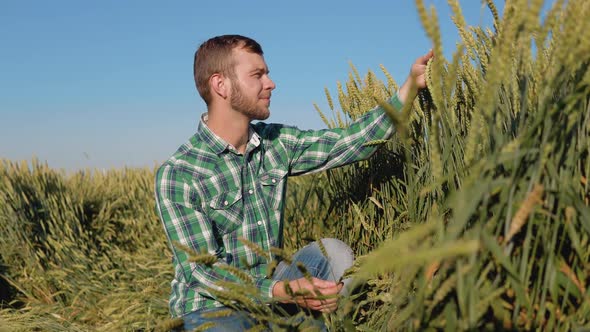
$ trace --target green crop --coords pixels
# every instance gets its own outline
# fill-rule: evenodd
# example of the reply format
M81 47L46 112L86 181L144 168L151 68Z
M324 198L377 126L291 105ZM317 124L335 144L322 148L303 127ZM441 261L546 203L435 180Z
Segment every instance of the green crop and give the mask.
M543 1L507 0L501 17L493 1L486 0L494 26L467 26L457 0L448 0L461 40L449 61L444 56L436 11L417 0L417 9L426 33L432 41L435 57L427 66L429 90L420 91L415 102L407 104L401 112L386 108L398 132L391 140L366 143L383 145L370 160L319 174L289 179L285 224L285 247L272 250L287 261L295 250L310 241L326 236L339 238L351 245L358 258L347 274L355 280L355 292L342 300L337 312L325 316L331 331L458 330L572 330L590 328L590 192L587 180L590 169L590 33L590 2L583 0L556 1L547 12L542 12ZM153 206L153 169L120 169L104 173L88 170L68 175L35 161L31 164L4 161L0 165L0 269L2 293L0 313L0 331L50 330L55 331L169 330L181 322L168 319L167 300L172 273L168 245ZM344 126L375 105L383 105L399 86L383 66L384 83L370 70L363 78L352 64L348 81L337 84L337 99L325 92L333 119L316 106L328 127ZM270 306L261 303L247 275L228 266L226 270L243 280L240 284L223 284L217 295L228 306L249 309L255 318L284 330L308 330L306 312L290 319L280 318ZM205 264L211 261L208 256L194 253L191 259Z

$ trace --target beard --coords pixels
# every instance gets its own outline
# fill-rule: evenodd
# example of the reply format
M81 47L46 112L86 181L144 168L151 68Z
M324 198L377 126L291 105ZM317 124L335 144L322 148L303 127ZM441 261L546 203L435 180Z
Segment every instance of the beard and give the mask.
M268 107L262 107L257 104L258 100L257 98L249 98L243 94L238 81L232 82L230 103L232 108L237 111L246 116L252 120L266 120L270 115Z

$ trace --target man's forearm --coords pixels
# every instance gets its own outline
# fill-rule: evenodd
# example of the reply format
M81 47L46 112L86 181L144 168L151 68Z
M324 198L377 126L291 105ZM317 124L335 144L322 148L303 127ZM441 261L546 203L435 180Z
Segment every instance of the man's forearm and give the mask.
M412 82L411 78L409 76L408 78L399 89L398 96L399 100L405 105L407 101L408 102L412 103L417 94L417 88Z

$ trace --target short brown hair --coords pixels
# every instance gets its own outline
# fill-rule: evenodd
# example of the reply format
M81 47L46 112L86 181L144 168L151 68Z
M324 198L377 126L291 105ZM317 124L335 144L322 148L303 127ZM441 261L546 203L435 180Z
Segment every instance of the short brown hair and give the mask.
M232 54L232 49L240 47L257 54L264 55L261 46L253 39L239 35L223 35L214 37L201 44L195 53L194 60L194 77L196 86L199 93L208 106L211 99L211 94L208 81L211 76L216 73L220 73L229 77L235 76Z

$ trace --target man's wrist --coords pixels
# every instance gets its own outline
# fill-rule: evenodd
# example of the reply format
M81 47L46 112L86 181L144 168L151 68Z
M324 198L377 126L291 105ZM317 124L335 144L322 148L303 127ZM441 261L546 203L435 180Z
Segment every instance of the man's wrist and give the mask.
M392 105L395 110L400 111L402 110L404 103L401 99L400 96L400 91L398 90L393 96L390 100L390 104Z
M287 294L285 290L285 282L283 281L278 281L273 285L272 292L272 297L274 298L278 298L282 303L286 303L290 301L287 300Z
M271 294L272 292L272 298L280 297L279 296L279 288L282 283L281 281L277 281L273 286L272 289Z
M279 281L267 278L258 278L260 279L256 279L255 286L259 289L260 293L264 298L269 299L273 297L273 291L275 284Z

